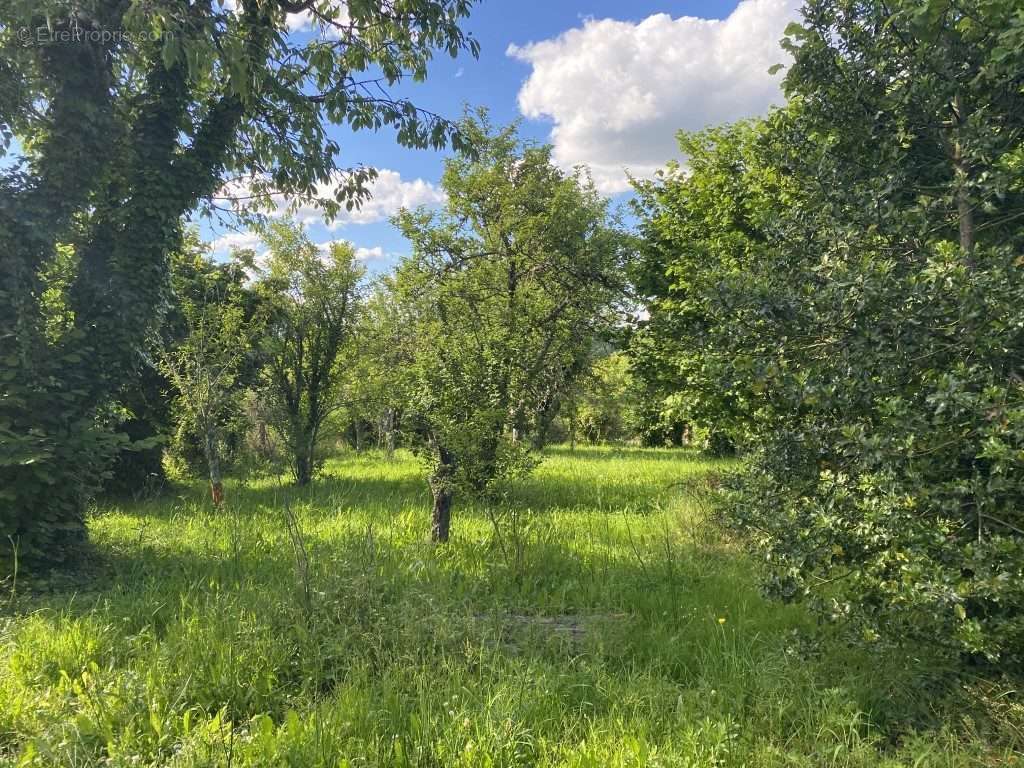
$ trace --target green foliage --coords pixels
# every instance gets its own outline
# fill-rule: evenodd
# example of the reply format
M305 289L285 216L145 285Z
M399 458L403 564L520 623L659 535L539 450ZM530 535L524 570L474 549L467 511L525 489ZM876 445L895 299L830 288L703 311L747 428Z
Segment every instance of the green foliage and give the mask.
M319 444L326 419L350 400L346 390L353 380L350 372L341 370L346 346L351 349L360 310L363 269L357 264L353 247L345 242L333 242L325 254L310 240L300 225L289 221L270 223L263 235L269 250L265 273L255 288L269 307L269 325L260 346L264 361L264 400L269 418L287 447L295 480L300 486L310 482L319 464Z
M400 444L414 441L413 436L402 433L414 427L412 417L408 410L408 395L413 385L413 372L411 368L416 342L415 330L403 314L393 275L389 274L379 278L372 286L360 316L354 343L344 362L350 380L349 399L344 412L351 421L371 424L377 435L380 447L390 454Z
M572 439L578 435L590 443L617 442L634 438L640 429L640 402L642 394L630 371L630 360L624 352L612 351L595 359L579 382L578 390L562 410Z
M338 144L325 136L327 123L344 123L355 129L393 127L402 143L411 146L463 145L453 125L366 84L370 77L392 85L404 75L423 78L433 51L477 53L476 43L458 28L471 8L470 0L416 0L400 3L345 3L242 0L234 4L169 0L78 3L16 0L0 6L0 144L5 155L15 137L25 156L11 158L0 174L0 348L5 385L0 402L0 487L5 495L0 517L0 534L22 541L24 553L34 560L59 561L64 555L60 541L83 537L83 509L118 441L109 436L111 403L135 377L168 305L169 256L182 242L182 219L193 212L222 208L227 196L245 213L269 205L271 191L321 205L327 214L365 199L372 170L341 167ZM288 34L289 14L316 10L317 35ZM336 191L329 200L313 200L317 185L329 180ZM248 195L224 180L242 180Z
M634 342L642 370L674 393L670 399L698 424L719 428L746 450L745 469L724 482L724 512L766 559L773 592L789 598L805 598L870 642L936 643L951 655L1011 668L1024 662L1024 483L1021 370L1024 358L1021 274L1024 150L1017 126L1024 115L1022 21L1017 2L861 3L813 0L805 7L805 22L788 30L795 60L786 79L789 105L763 122L717 129L680 139L689 172L670 172L643 190L649 246L641 282L651 299L651 317Z
M118 410L122 415L110 428L127 436L128 441L116 455L109 469L109 475L103 484L101 492L128 497L153 493L167 482L163 459L171 431L172 407L168 382L157 368L145 364L138 369L137 377L119 392L117 398Z
M448 160L441 184L448 197L443 213L403 211L394 221L413 245L413 254L399 266L395 287L403 320L414 332L408 389L409 404L422 445L428 448L436 503L445 507L455 486L480 493L533 467L528 437L546 430L568 385L581 373L594 338L614 323L623 294L623 265L627 243L608 214L606 204L583 173L565 174L551 160L551 147L521 142L514 126L494 131L483 114L465 118L460 130L473 141L474 155Z

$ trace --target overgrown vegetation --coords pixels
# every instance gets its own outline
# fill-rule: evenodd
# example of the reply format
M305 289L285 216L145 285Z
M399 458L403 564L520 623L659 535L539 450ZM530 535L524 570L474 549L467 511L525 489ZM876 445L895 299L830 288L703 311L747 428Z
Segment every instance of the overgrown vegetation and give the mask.
M668 405L743 448L745 468L726 483L722 510L771 565L770 590L787 599L807 598L867 643L939 644L969 664L988 664L991 674L1019 670L1024 658L1024 444L1021 366L1024 362L1021 266L1024 202L1024 89L1024 19L1016 2L861 3L812 0L787 38L794 61L785 81L789 104L765 120L681 137L689 169L643 187L649 250L638 282L651 300L651 318L633 346L642 367L660 386Z
M365 198L373 170L340 165L338 144L324 135L328 123L344 123L356 129L393 126L401 143L419 147L463 144L453 125L383 91L405 75L422 77L435 50L476 53L477 45L459 28L471 5L468 0L421 0L409 3L317 3L315 22L322 33L305 42L286 32L290 14L312 12L313 2L239 0L238 4L165 0L143 3L16 0L0 6L0 145L5 151L16 136L24 153L0 172L0 308L4 393L0 401L0 523L5 535L17 540L22 559L51 564L60 562L82 541L84 505L102 482L109 460L127 438L109 428L116 423L113 399L138 372L143 351L159 328L167 302L169 255L181 246L185 217L232 201L241 212L272 206L271 193L287 194L331 211ZM76 42L65 45L25 45L17 33L46 27ZM337 193L323 200L315 194L315 184L331 179ZM125 35L84 35L79 30L125 31ZM2 561L9 565L13 553L5 546ZM367 90L372 77L381 90Z
M265 380L262 392L267 415L287 449L293 477L298 485L308 485L322 460L320 443L325 424L331 415L345 404L344 391L352 386L352 378L339 364L343 358L343 349L350 348L360 309L360 282L365 270L356 264L354 250L348 242L332 243L323 255L298 224L285 222L270 224L264 236L269 248L265 275L255 289L271 310L267 332L258 340Z
M224 510L212 511L200 482L172 496L141 503L99 505L89 521L102 578L53 581L47 593L5 595L19 611L0 625L0 760L24 766L158 765L187 766L489 765L632 766L966 766L1014 764L1012 710L1001 708L998 689L945 687L952 678L926 654L858 652L819 628L803 611L767 601L758 594L751 563L707 526L692 493L708 474L728 466L677 450L556 449L500 506L464 505L449 546L436 549L424 536L422 511L428 497L417 460L403 451L390 463L377 453L329 459L322 480L302 489L268 479L246 485L229 481ZM297 554L281 516L287 494L308 559ZM920 679L932 681L929 697L918 695Z
M586 167L560 168L555 150L492 123L481 107L452 122L390 97L384 87L423 77L434 51L477 53L462 27L472 0L12 1L0 7L0 582L7 591L0 670L0 762L22 765L1005 765L1021 755L1024 660L1024 16L1019 0L808 0L784 39L786 102L765 117L679 136L684 161L636 184L632 219L599 193ZM410 244L391 271L368 278L350 242L314 243L307 230L309 206L330 217L365 200L373 169L339 166L336 126L394 130L403 146L449 148L436 208L399 211L390 222ZM191 223L205 213L251 232L263 245L214 260ZM75 44L23 45L18 35L44 25ZM82 26L126 35L78 35Z
M433 503L433 536L441 542L448 539L453 495L458 488L483 495L496 484L527 473L536 460L530 449L542 444L564 397L586 368L592 343L616 323L625 292L624 265L629 255L626 237L613 224L605 201L582 172L567 175L553 165L550 146L536 146L519 140L515 126L494 131L484 115L464 119L460 131L474 142L474 157L449 160L441 183L448 197L443 213L403 211L395 222L413 245L413 255L398 267L394 284L402 320L413 332L405 396L415 442L428 456Z

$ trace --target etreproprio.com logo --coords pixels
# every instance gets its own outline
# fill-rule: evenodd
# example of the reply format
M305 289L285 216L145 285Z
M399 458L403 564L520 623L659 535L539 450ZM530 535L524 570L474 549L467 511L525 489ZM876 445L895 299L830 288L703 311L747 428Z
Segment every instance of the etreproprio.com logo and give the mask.
M58 27L44 26L19 29L17 33L18 40L25 46L38 45L95 43L104 44L155 42L166 39L172 33L156 31L133 31L117 29L114 30L83 26L73 19L69 25Z

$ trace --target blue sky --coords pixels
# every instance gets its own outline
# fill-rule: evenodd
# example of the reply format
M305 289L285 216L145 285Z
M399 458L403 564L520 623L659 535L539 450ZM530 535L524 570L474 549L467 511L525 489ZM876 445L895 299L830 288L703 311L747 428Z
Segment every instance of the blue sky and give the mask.
M401 83L392 94L409 98L420 107L454 119L467 107L486 106L496 125L522 118L522 135L554 145L554 160L567 170L581 164L588 166L600 190L618 204L630 194L625 170L638 177L648 177L678 155L674 134L761 114L782 100L778 75L768 75L770 66L787 61L778 43L788 22L797 18L800 0L635 0L629 4L616 0L481 0L463 27L480 42L479 58L437 56L424 83ZM370 187L374 197L359 210L326 223L314 210L300 209L297 214L316 243L342 239L351 242L372 273L390 269L410 246L387 221L400 207L437 206L444 201L438 185L446 152L400 148L391 130L354 132L336 125L328 131L342 148L341 166L367 165L378 169L379 179ZM200 232L216 257L227 257L232 246L262 248L254 234L231 230L210 221L200 221ZM299 43L320 32L308 17L289 16L289 27ZM318 0L322 3L344 7L344 0ZM236 0L220 0L227 9Z
M554 144L556 160L567 169L580 163L590 166L600 189L617 203L629 195L624 168L645 177L676 155L674 133L762 113L781 100L777 77L766 73L771 64L785 62L778 42L787 23L796 17L798 0L679 0L672 2L589 0L482 0L464 26L481 44L479 59L464 54L454 61L443 55L435 59L426 82L403 84L394 92L412 99L419 106L452 118L460 116L465 104L487 106L495 123L504 124L521 117L523 135ZM386 220L402 205L437 205L443 198L437 186L446 153L398 147L392 131L352 132L337 126L332 132L341 145L343 165L365 164L380 169L381 178L374 188L374 199L358 213L326 225L311 214L306 217L309 234L318 243L342 238L353 243L372 272L389 269L410 247ZM226 254L231 244L254 245L251 239L203 224L201 231L217 253ZM313 34L313 28L295 34Z
M482 0L464 26L480 43L480 57L436 58L425 82L403 84L393 92L446 117L459 117L465 104L487 106L495 123L504 124L522 118L522 134L555 145L555 159L567 169L579 163L589 165L601 190L617 203L629 195L624 168L642 178L677 156L673 134L762 113L781 100L777 77L766 73L772 64L785 62L778 42L787 23L796 17L798 0L689 0L623 3L609 0ZM375 198L360 211L326 224L310 211L304 218L313 241L349 240L372 273L389 269L410 247L387 220L400 206L437 205L444 199L437 185L446 153L398 147L392 131L354 132L339 127L332 130L342 147L342 165L364 164L379 169L381 177L373 189ZM217 254L226 255L231 245L258 246L251 235L231 233L205 224L200 229Z

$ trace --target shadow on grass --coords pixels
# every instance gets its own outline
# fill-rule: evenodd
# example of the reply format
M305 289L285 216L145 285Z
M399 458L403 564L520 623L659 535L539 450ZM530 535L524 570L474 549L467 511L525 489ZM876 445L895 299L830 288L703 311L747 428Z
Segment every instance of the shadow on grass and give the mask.
M467 648L479 648L507 663L577 664L581 659L616 674L657 680L665 684L732 692L739 707L755 706L760 689L781 686L788 675L813 676L815 689L842 689L874 663L866 655L846 652L845 665L786 655L796 633L810 630L803 613L765 602L758 595L746 562L717 553L711 558L689 548L659 559L658 542L641 543L633 554L612 551L599 533L594 541L526 538L520 552L502 550L494 540L458 537L447 548L350 529L330 540L308 538L308 594L301 566L285 535L260 530L224 547L199 539L184 541L171 530L154 540L121 539L96 545L103 569L74 596L54 595L31 606L36 618L51 623L54 636L79 619L114 628L119 636L145 639L129 653L143 659L165 644L205 657L201 644L277 641L309 658L323 658L322 679L305 678L282 669L265 670L283 684L282 696L312 686L323 694L344 678L349 665L361 658L379 674L404 663L430 668L437 657L466 658ZM882 724L888 711L912 712L914 701L895 701L905 692L897 675L877 674L872 686L842 691ZM231 686L210 690L209 701L235 696ZM816 638L813 653L834 647L837 643ZM581 632L548 631L568 623Z
M318 477L308 486L299 486L288 482L277 483L264 481L260 486L234 485L229 490L233 494L232 503L242 508L256 508L279 509L287 502L294 506L301 506L308 510L319 510L325 515L333 515L347 508L390 508L397 511L409 506L425 506L430 502L426 482L416 474L394 477L325 474Z
M838 690L881 724L889 711L912 712L914 703L901 700L903 675L885 674L885 667L899 668L895 658L871 673L872 659L813 634L803 612L767 603L759 596L750 563L728 551L704 551L689 541L667 550L653 529L626 543L598 521L593 530L571 530L542 515L518 540L506 531L503 543L486 526L486 510L462 500L457 508L453 543L438 549L426 542L429 498L418 466L407 462L381 468L357 456L331 463L330 474L302 490L263 480L253 487L229 487L233 517L211 514L201 485L120 510L125 517L105 522L95 541L96 571L80 584L25 606L57 636L78 619L97 622L128 647L116 663L136 663L161 649L193 654L200 661L223 645L282 646L282 658L257 656L253 670L281 684L251 707L275 706L307 685L323 693L345 677L347 666L363 659L376 675L406 665L431 670L440 656L459 664L475 646L505 663L572 665L581 659L617 674L734 697L737 710L789 689L791 675L813 678L804 690ZM541 473L513 486L512 506L542 512L576 506L593 513L643 509L638 497L658 497L649 477L600 471L576 475ZM285 494L310 526L303 557L294 547L278 512ZM506 644L501 634L528 615L541 636ZM230 700L242 686L232 680L211 685L201 704ZM556 449L550 455L599 461L616 455L608 449ZM564 617L578 617L596 627L566 636L543 628L571 625ZM628 449L636 458L679 461L681 452ZM423 510L421 532L396 518L411 507ZM330 517L344 522L347 510L363 515L358 524L331 526ZM313 670L289 666L295 658L325 660ZM804 633L811 651L794 650L794 633ZM703 462L681 463L680 473L700 474ZM248 714L249 703L239 702L237 715ZM476 522L471 536L461 522Z

